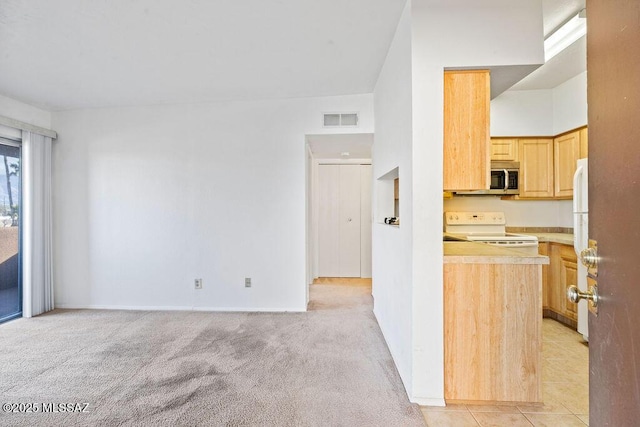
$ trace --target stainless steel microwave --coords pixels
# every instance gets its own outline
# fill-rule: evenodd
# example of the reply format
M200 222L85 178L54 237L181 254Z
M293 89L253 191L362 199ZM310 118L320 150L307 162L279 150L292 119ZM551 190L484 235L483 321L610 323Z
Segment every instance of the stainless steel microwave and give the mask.
M490 190L484 190L462 191L456 191L456 194L467 195L515 195L519 194L519 182L520 166L519 162L499 161L491 161L490 184Z

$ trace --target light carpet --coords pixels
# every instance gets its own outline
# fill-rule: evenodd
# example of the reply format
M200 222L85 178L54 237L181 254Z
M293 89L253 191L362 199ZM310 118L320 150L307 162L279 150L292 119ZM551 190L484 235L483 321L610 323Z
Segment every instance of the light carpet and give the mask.
M225 313L80 310L59 310L31 319L20 319L0 325L0 403L88 403L87 413L0 413L0 425L24 426L91 425L105 426L130 425L285 426L424 426L419 408L409 402L372 311L372 298L368 286L311 285L311 303L307 313Z

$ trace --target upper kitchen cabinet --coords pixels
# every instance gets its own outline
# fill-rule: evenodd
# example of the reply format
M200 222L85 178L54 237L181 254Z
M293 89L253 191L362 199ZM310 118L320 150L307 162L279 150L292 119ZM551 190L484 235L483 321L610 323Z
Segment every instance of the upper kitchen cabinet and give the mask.
M444 71L444 190L454 191L490 189L490 76L488 70L465 70L463 71Z
M514 199L571 199L573 195L573 176L576 169L576 163L578 159L587 157L587 128L586 127L551 138L524 138L518 139L518 148L517 157L520 163L520 195ZM501 138L502 142L510 140Z
M491 142L490 161L518 161L518 139L498 138L491 138Z
M543 138L541 139L519 139L520 180L520 194L519 198L554 198L554 160L553 139L549 138Z
M580 158L587 158L588 156L588 129L589 128L585 127L579 130L580 134Z
M554 138L554 197L573 197L573 178L576 168L576 163L580 156L580 131L574 131Z

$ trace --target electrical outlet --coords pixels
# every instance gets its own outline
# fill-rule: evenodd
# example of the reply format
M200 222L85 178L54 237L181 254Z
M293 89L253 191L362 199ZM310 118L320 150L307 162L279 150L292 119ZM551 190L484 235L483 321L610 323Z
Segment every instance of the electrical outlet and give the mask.
M252 286L251 279L252 278L245 278L245 287L250 287Z
M195 289L202 289L202 279L195 279Z

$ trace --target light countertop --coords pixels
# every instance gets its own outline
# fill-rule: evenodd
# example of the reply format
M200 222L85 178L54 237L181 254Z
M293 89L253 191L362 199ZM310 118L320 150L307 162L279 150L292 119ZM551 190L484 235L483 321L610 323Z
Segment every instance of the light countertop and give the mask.
M573 238L574 238L573 234L565 233L540 233L524 232L519 234L535 236L538 238L539 242L548 242L564 244L571 245L574 243Z
M549 260L548 256L527 254L525 251L511 248L498 247L482 243L472 242L444 242L444 263L492 264L548 264Z

